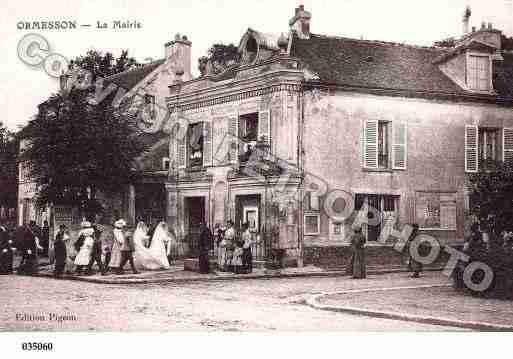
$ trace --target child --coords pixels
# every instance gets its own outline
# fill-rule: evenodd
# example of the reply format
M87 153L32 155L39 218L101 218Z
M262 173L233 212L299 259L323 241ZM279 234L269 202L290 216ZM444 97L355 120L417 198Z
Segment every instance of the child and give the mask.
M252 235L249 229L249 224L245 222L244 227L244 231L242 235L242 239L243 243L242 247L243 251L242 256L242 266L245 273L252 273L252 254L251 247L253 244Z

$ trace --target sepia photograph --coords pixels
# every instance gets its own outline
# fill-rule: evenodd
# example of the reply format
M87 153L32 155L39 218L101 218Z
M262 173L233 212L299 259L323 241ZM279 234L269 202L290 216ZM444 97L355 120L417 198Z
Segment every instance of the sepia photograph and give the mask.
M0 337L22 332L25 339L12 339L20 352L53 352L58 343L36 335L86 333L112 333L210 333L235 339L243 333L339 333L339 339L350 333L396 333L513 332L513 0L354 1L302 0L269 1L193 0L189 2L165 0L47 1L6 0L0 18L2 60L0 104L5 113L0 119L0 308ZM251 340L228 355L242 355L259 347Z

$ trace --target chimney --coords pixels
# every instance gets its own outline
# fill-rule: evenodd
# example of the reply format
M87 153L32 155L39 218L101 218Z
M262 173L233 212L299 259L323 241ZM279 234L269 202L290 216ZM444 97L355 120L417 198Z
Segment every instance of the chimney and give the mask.
M304 5L301 5L297 8L295 8L295 15L290 19L289 24L291 30L295 31L297 35L300 39L310 39L310 25L311 13L304 10Z
M186 36L181 36L180 34L176 34L174 40L169 42L165 44L165 60L169 63L170 69L170 73L175 73L178 68L179 72L183 73L183 80L186 81L190 80L192 78L191 67L191 43Z
M471 15L471 11L470 6L467 6L464 12L463 19L462 18L463 30L463 35L466 35L469 31L469 20Z

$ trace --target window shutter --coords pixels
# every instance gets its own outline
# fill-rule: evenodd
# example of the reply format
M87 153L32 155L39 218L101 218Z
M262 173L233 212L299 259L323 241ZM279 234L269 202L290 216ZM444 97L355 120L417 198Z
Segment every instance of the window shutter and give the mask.
M473 125L466 125L465 128L465 172L478 172L478 127Z
M513 128L503 128L503 159L504 162L509 161L513 161Z
M238 127L239 119L238 114L233 114L229 119L229 147L230 161L234 164L238 162L238 145L239 147L238 140Z
M270 146L271 144L270 115L270 110L266 110L262 111L259 111L258 116L258 140L259 140L263 137L265 137L266 141Z
M187 130L183 136L178 136L177 141L177 154L178 158L177 160L178 168L181 169L186 168L186 147L189 128L187 128Z
M213 152L212 145L213 141L212 140L212 123L207 121L203 122L203 166L211 166L212 164L212 156Z
M365 120L364 133L364 168L377 169L378 167L378 120Z
M396 122L398 123L393 123L392 136L393 140L392 147L392 157L393 169L406 169L407 163L407 127L406 123Z

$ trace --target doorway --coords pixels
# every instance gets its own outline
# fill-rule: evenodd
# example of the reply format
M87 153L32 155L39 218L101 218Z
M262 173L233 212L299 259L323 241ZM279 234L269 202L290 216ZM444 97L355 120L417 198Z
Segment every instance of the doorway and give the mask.
M195 197L185 197L184 201L185 209L185 219L184 223L186 227L187 238L189 245L189 255L195 256L199 254L199 246L200 224L205 221L205 197L201 196Z
M255 194L253 195L240 195L236 196L236 204L235 225L236 229L240 231L244 223L248 223L250 226L250 231L254 233L260 232L262 228L261 203L260 194Z
M367 216L371 222L373 214L377 212L379 219L378 224L374 225L366 225L362 228L367 241L385 241L393 229L398 217L399 200L399 196L394 195L374 194L356 194L355 201L355 210L359 211L371 208L375 209L375 211L367 210Z

